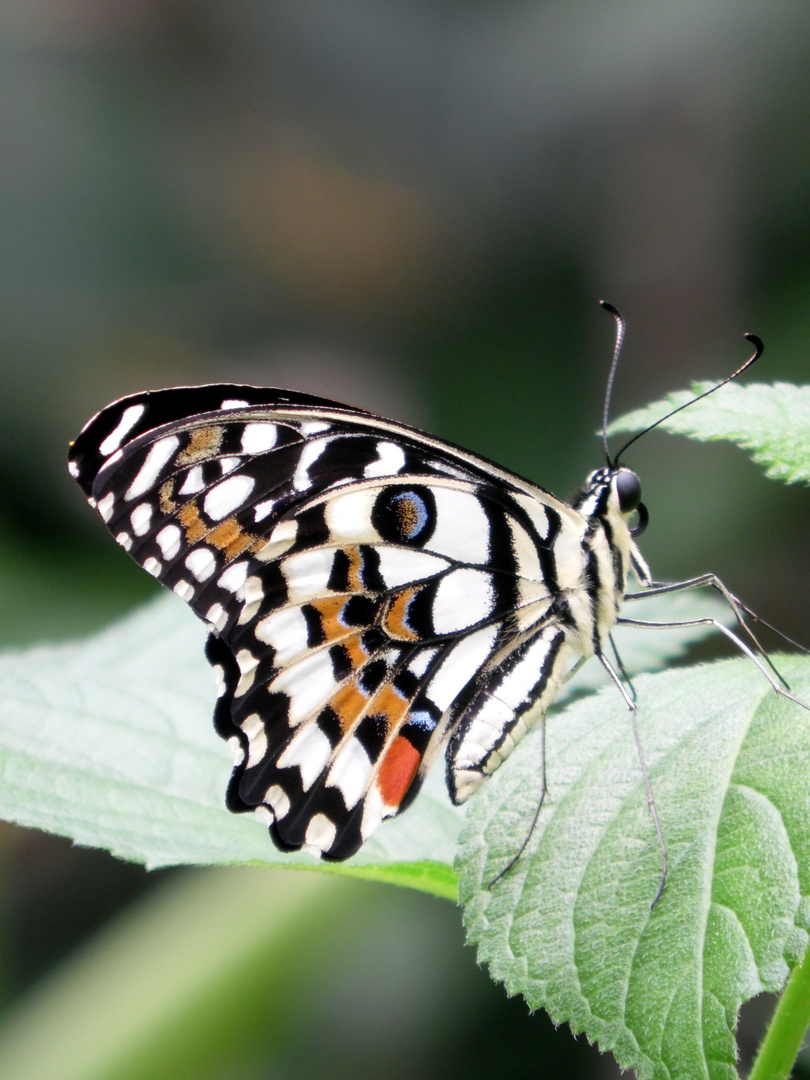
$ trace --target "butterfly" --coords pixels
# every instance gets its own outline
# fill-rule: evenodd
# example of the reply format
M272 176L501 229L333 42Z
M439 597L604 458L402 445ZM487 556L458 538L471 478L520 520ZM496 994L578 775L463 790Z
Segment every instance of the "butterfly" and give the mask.
M137 563L185 601L210 629L206 652L219 683L214 728L234 746L236 761L225 800L234 813L264 808L273 842L285 852L305 848L333 861L351 857L384 819L398 815L411 803L434 760L444 751L448 792L461 805L496 770L548 707L571 672L591 656L599 657L633 709L632 697L605 655L632 575L647 594L718 582L710 576L681 583L655 583L635 541L648 521L637 475L605 450L606 464L593 471L570 504L493 462L399 422L309 394L243 385L204 385L146 392L122 398L94 416L71 445L68 468L115 539ZM607 304L619 327L610 388L624 332L620 315ZM645 769L648 795L665 861L665 850Z

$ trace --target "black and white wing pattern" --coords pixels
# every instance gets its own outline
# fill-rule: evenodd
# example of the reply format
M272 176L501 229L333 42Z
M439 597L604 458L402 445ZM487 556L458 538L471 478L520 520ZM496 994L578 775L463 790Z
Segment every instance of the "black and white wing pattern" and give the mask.
M306 394L248 386L214 385L164 390L126 397L94 416L72 445L68 467L116 540L140 565L189 604L211 631L206 652L220 682L215 729L235 746L237 760L227 794L227 807L238 812L266 808L274 841L284 851L306 847L334 860L352 856L382 820L397 814L411 802L436 755L446 747L448 789L459 804L504 760L577 662L599 650L617 614L635 550L616 491L617 468L593 473L574 508L499 466L396 422Z

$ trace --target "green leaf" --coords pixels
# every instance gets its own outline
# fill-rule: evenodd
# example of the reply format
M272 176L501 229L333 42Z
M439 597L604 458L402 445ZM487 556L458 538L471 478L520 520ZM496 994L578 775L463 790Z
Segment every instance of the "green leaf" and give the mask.
M231 753L212 728L214 689L212 673L203 655L204 629L175 597L165 597L95 637L80 642L7 655L0 660L0 816L18 824L42 828L146 865L261 863L324 870L401 884L456 899L456 877L452 867L462 812L448 802L441 763L432 771L419 798L405 815L383 825L353 859L344 864L324 864L307 854L282 854L272 845L264 825L251 815L234 816L224 808L224 794L231 769ZM630 667L652 666L680 652L685 635L630 633L624 654ZM587 665L574 689L582 689L601 676L598 664Z
M651 911L660 875L661 856L648 808L626 709L610 688L549 719L547 754L550 794L525 854L490 890L489 885L525 840L539 798L541 740L530 734L472 804L460 838L460 890L468 933L481 959L512 994L523 994L532 1009L544 1007L557 1023L566 1022L645 1078L735 1077L734 1027L740 1004L763 990L777 991L805 951L810 913L810 712L776 695L750 661L737 660L636 678L639 724L669 858L669 872L663 896ZM808 697L810 660L782 656L776 661L796 694Z
M0 663L0 817L15 823L45 829L147 866L254 863L325 869L320 861L305 853L283 854L275 849L263 824L252 815L236 816L224 809L224 793L232 766L230 749L214 732L211 720L215 698L212 672L203 655L204 629L174 597L165 597L97 636L82 642L4 655ZM327 869L380 880L394 881L455 898L455 876L451 868L462 813L447 798L440 769L436 770L413 809L379 830L351 861Z
M729 384L710 397L667 419L660 424L661 429L705 441L728 440L748 451L756 462L764 466L769 477L789 483L810 481L810 387L777 383L773 385L753 384L742 386ZM663 399L619 418L610 425L609 433L632 432L641 430L711 387L713 383L696 383L691 390L674 393Z

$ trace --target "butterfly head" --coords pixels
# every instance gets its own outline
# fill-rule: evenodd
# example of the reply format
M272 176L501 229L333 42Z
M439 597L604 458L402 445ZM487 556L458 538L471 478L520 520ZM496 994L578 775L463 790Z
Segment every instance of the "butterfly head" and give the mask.
M623 465L607 465L596 470L589 475L579 495L574 502L574 507L588 519L607 521L615 527L623 525L632 537L639 536L644 530L648 522L648 512L641 500L641 486L636 472Z

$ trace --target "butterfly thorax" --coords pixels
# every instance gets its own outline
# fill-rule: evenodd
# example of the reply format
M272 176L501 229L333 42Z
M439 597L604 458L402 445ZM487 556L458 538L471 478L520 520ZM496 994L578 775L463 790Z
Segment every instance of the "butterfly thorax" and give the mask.
M609 634L617 619L624 596L629 572L646 571L646 565L633 539L639 521L640 487L636 475L624 467L605 466L592 472L571 505L586 521L582 543L584 596L578 598L580 616L577 620L583 652L586 656L605 648ZM590 648L585 638L589 629L592 637Z

